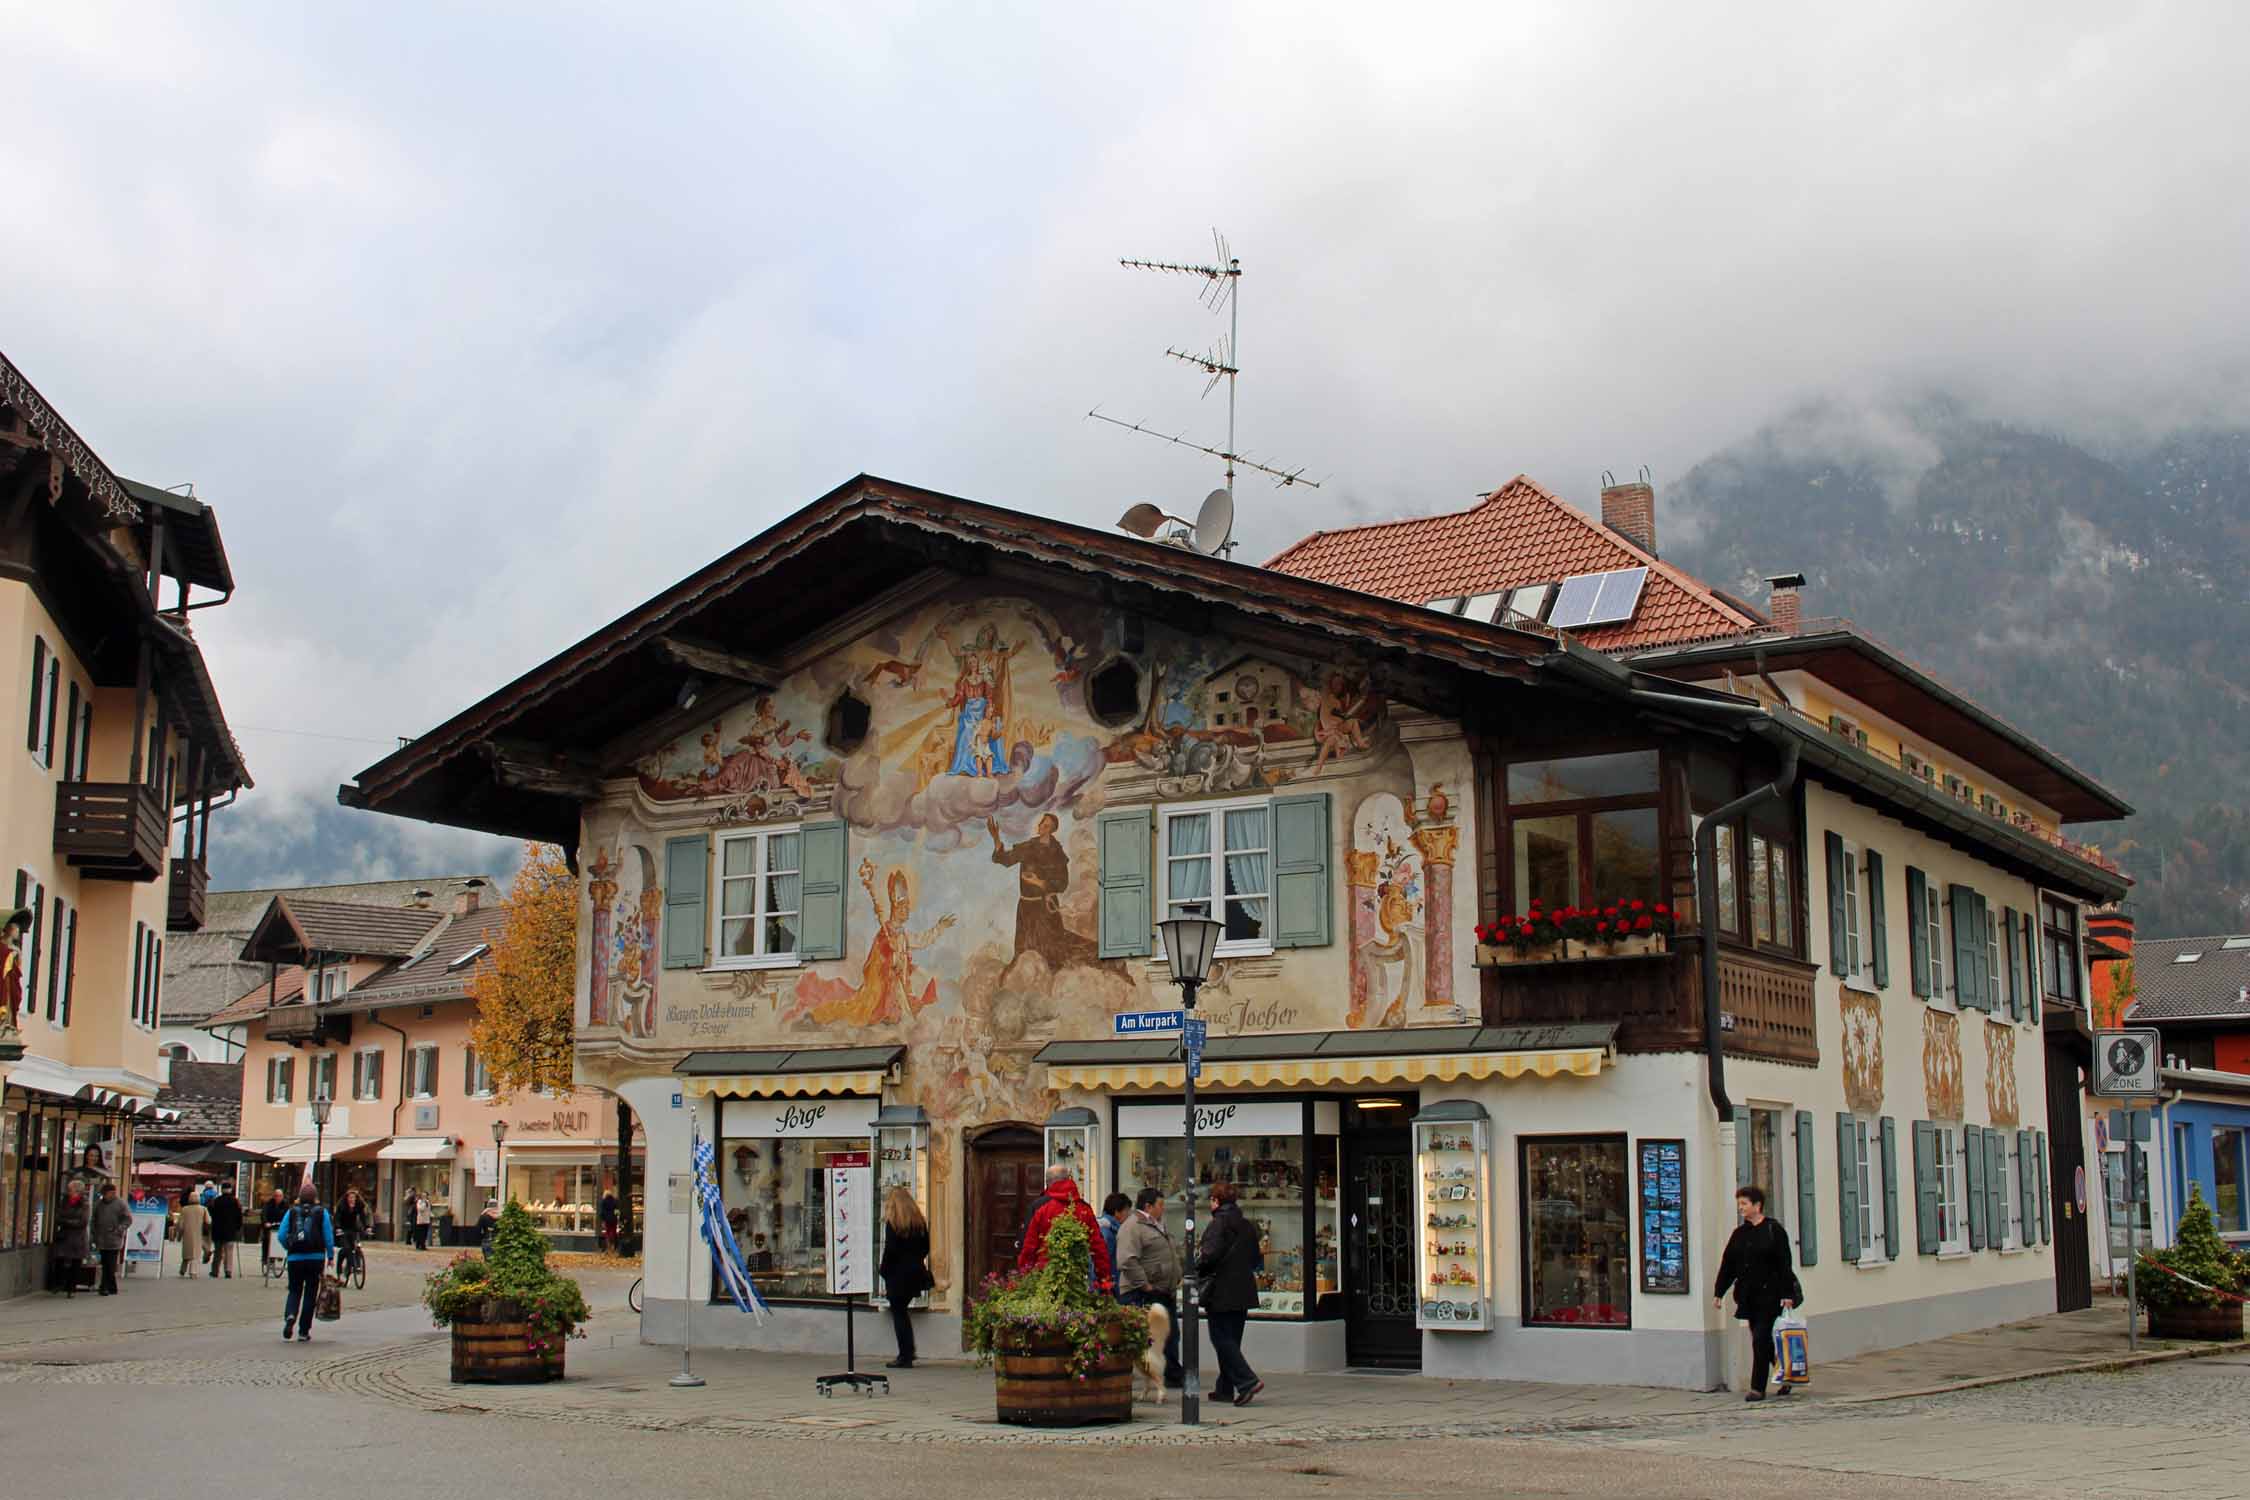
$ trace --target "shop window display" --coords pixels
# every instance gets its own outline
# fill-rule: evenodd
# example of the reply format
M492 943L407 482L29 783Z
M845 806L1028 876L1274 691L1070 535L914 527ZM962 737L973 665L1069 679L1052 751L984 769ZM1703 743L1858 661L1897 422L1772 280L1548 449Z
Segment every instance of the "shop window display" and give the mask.
M867 1137L728 1140L719 1155L723 1202L745 1266L763 1296L770 1298L826 1298L826 1219L824 1158L831 1153L867 1151Z
M506 1175L508 1197L523 1204L539 1229L546 1234L594 1235L599 1196L597 1166L590 1160L557 1162L510 1160Z
M1526 1325L1629 1328L1634 1271L1627 1142L1623 1137L1529 1138L1521 1143Z
M399 1165L396 1176L397 1201L403 1202L405 1193L410 1190L420 1192L429 1205L433 1221L438 1227L439 1237L460 1215L452 1194L456 1173L453 1163L426 1162Z
M1465 1101L1444 1101L1427 1107L1413 1122L1419 1182L1418 1203L1422 1249L1419 1261L1418 1327L1465 1331L1483 1330L1490 1326L1489 1169L1486 1114L1482 1107Z

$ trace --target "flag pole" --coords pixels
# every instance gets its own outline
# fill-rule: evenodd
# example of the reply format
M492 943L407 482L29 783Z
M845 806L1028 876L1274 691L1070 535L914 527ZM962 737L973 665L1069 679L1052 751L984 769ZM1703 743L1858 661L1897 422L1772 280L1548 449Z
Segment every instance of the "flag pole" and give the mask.
M706 1381L693 1373L690 1347L692 1299L692 1271L694 1250L698 1235L696 1231L697 1207L696 1199L700 1196L700 1167L695 1165L695 1154L691 1144L691 1164L695 1171L697 1192L691 1196L688 1229L683 1258L682 1338L682 1369L668 1381L673 1388L702 1388ZM699 1119L690 1125L694 1135L699 1140Z

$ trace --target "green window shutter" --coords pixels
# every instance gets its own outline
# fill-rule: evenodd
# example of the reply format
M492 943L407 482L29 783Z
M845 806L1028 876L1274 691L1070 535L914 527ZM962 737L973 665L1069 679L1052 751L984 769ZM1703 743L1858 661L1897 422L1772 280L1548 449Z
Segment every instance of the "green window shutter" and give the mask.
M2036 1243L2037 1217L2035 1208L2036 1194L2036 1145L2030 1129L2020 1129L2016 1132L2018 1205L2018 1230L2020 1242L2027 1247Z
M1912 1149L1917 1207L1917 1248L1921 1255L1936 1255L1940 1247L1939 1226L1939 1198L1934 1124L1926 1120L1912 1122Z
M803 824L801 832L801 905L799 954L806 961L842 959L845 955L846 875L848 856L848 827L842 819Z
M706 917L709 840L707 834L667 838L665 845L663 968L701 968L706 960L708 933Z
M1273 942L1277 948L1327 946L1331 941L1332 906L1330 796L1326 793L1274 798L1272 802L1275 924ZM1451 913L1429 913L1430 922L1451 922Z
M1736 1112L1736 1179L1738 1188L1752 1183L1752 1141L1755 1117L1753 1112L1747 1109L1738 1108Z
M1831 972L1840 976L1846 975L1847 899L1844 843L1836 831L1827 831L1824 836L1828 906L1828 942Z
M1946 892L1952 965L1956 1003L1962 1009L1976 1008L1979 1002L1973 965L1977 942L1973 917L1973 893L1961 885L1948 885Z
M2035 1024L2041 1020L2040 1005L2041 986L2034 914L2028 911L2021 916L2022 934L2020 950L2025 973L2026 999L2028 1019Z
M1795 1134L1798 1177L1798 1223L1800 1232L1799 1251L1801 1265L1810 1267L1818 1262L1817 1230L1816 1155L1814 1140L1814 1117L1810 1112L1800 1110L1795 1113Z
M1152 812L1146 808L1128 808L1103 812L1097 816L1099 907L1099 956L1103 958L1146 956L1153 952L1151 869L1153 853Z
M1964 1174L1968 1201L1966 1205L1969 1246L1970 1250L1980 1250L1985 1247L1987 1232L1987 1199L1986 1168L1987 1162L1982 1131L1978 1126L1963 1126L1961 1155L1964 1159Z
M2019 932L2015 910L2011 907L2004 907L2002 936L2008 970L2006 980L2009 1013L2012 1019L2021 1019L2023 1006L2022 983L2022 969L2018 947Z
M1917 868L1909 865L1906 869L1910 959L1913 992L1917 997L1930 998L1931 990L1928 943L1927 905L1929 893L1926 875Z
M2036 1145L2037 1167L2037 1194L2039 1238L2042 1244L2051 1243L2050 1198L2050 1186L2046 1136L2044 1131L2036 1129L2033 1133Z
M1839 1187L1839 1254L1842 1263L1850 1264L1860 1257L1859 1228L1860 1195L1856 1165L1856 1133L1854 1117L1847 1112L1836 1115Z
M1986 1177L1988 1242L1995 1251L2003 1246L2006 1236L2006 1186L2007 1166L2006 1133L1999 1129L1987 1129L1984 1134L1987 1163Z
M1886 1116L1880 1119L1880 1138L1885 1246L1886 1258L1897 1260L1900 1250L1900 1224L1897 1176L1897 1136L1894 1119Z
M1883 860L1878 852L1870 850L1866 853L1869 912L1868 942L1871 956L1872 982L1878 988L1886 988L1889 982L1887 930Z

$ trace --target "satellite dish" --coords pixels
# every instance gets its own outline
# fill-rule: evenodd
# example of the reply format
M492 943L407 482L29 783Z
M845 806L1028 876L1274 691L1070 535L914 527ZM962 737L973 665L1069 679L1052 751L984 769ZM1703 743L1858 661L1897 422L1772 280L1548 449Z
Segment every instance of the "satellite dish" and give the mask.
M1117 523L1121 529L1145 538L1153 536L1168 517L1158 506L1144 502L1132 506Z
M1202 503L1194 529L1194 544L1197 550L1208 555L1219 553L1230 541L1235 509L1230 492L1224 488L1212 490Z

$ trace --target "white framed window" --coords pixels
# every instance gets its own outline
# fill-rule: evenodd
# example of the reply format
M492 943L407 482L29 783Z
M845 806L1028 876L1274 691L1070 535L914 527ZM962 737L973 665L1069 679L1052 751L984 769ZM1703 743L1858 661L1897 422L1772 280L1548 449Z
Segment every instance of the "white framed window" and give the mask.
M266 1099L269 1104L285 1105L292 1102L294 1059L285 1055L268 1058L266 1074Z
M433 1044L420 1044L409 1049L406 1056L406 1083L409 1096L419 1099L435 1098L437 1091L438 1047Z
M1986 1010L1988 1015L1998 1017L2008 1014L2006 985L2009 971L2005 966L2000 940L2001 919L1980 894L1977 898L1978 914L1985 933L1987 954L1986 983Z
M1271 953L1270 908L1272 881L1270 798L1256 798L1161 809L1164 900L1159 919L1201 913L1220 920L1224 927L1217 949L1218 955Z
M36 765L44 769L52 763L57 710L56 697L59 690L59 658L42 636L34 636L27 746Z
M2003 1143L1999 1158L2001 1169L2000 1195L2001 1224L1991 1227L1991 1243L1999 1250L2012 1251L2024 1248L2021 1226L2022 1209L2020 1144L2015 1129L1995 1131Z
M1858 1205L1859 1265L1873 1265L1889 1263L1880 1123L1876 1120L1856 1115L1853 1122L1854 1170Z
M385 1053L381 1047L367 1047L356 1050L353 1060L353 1099L361 1101L377 1101L382 1097Z
M1927 949L1931 989L1929 999L1934 1006L1946 1010L1958 1010L1957 1002L1946 982L1946 965L1950 955L1946 940L1944 902L1939 884L1932 880L1928 885L1923 914L1926 927L1925 945Z
M1859 980L1868 961L1862 910L1861 850L1853 843L1844 841L1842 865L1844 924L1844 973L1847 978Z
M334 1101L338 1096L336 1090L337 1054L333 1051L317 1053L311 1058L308 1073L308 1099L326 1098Z
M308 972L306 979L306 991L309 1002L316 1005L330 1003L342 997L349 989L349 969L342 965L330 965Z
M796 964L801 940L802 842L799 825L720 835L719 842L719 899L714 905L713 968L777 967Z
M1795 1220L1795 1199L1791 1196L1790 1181L1794 1164L1793 1138L1791 1129L1792 1111L1788 1106L1764 1106L1750 1105L1746 1127L1749 1133L1748 1156L1748 1181L1763 1188L1767 1196L1765 1211L1788 1231Z
M1940 1124L1934 1129L1935 1167L1938 1207L1940 1255L1968 1253L1965 1168L1962 1158L1962 1132L1959 1126Z
M492 1076L489 1067L474 1045L465 1048L464 1067L464 1087L466 1092L475 1097L490 1097L494 1091Z

